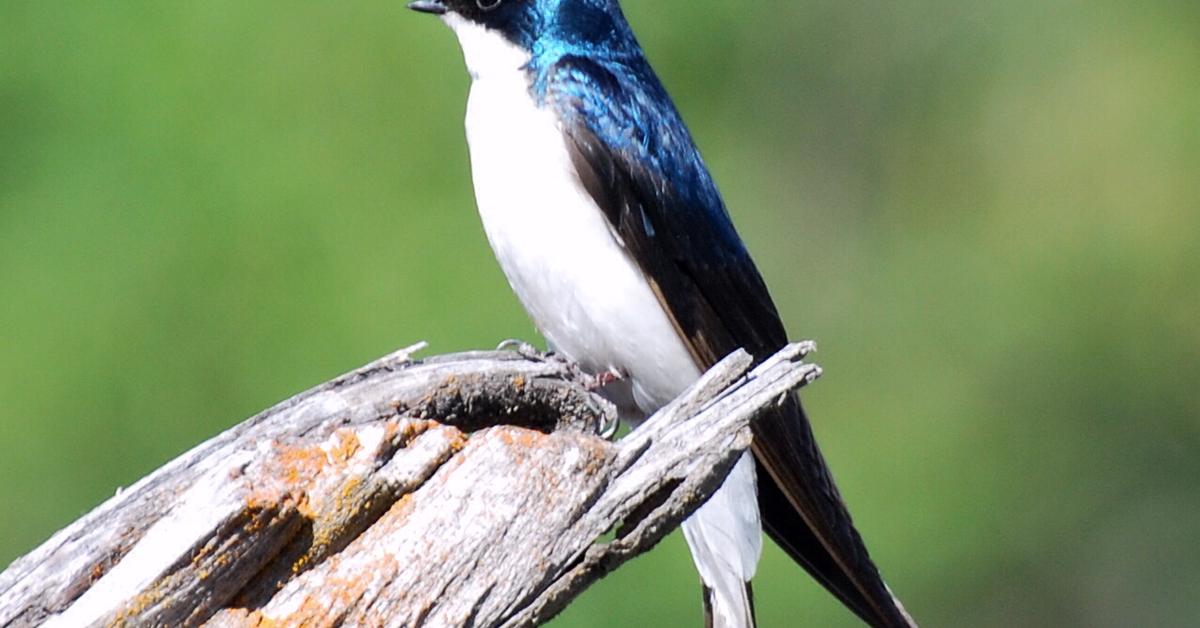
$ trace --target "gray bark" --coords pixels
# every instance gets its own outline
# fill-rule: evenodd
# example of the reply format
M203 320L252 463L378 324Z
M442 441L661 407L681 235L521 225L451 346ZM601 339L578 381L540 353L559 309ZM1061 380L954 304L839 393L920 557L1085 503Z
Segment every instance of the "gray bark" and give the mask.
M596 435L616 418L612 405L587 389L585 377L567 363L504 352L463 353L415 361L406 349L276 405L198 446L114 496L0 573L0 626L201 625L219 626L292 625L533 625L551 618L591 583L657 543L710 496L750 441L749 423L756 411L820 375L819 367L800 362L812 345L798 342L747 373L751 359L740 351L714 367L690 390L617 443Z

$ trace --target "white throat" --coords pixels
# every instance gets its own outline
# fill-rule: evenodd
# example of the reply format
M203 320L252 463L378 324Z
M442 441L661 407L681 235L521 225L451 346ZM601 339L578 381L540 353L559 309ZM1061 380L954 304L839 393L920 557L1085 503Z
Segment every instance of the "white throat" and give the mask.
M475 80L484 77L520 71L529 61L531 54L508 40L497 31L489 29L466 19L455 13L447 13L442 16L443 21L451 28L458 38L470 76Z

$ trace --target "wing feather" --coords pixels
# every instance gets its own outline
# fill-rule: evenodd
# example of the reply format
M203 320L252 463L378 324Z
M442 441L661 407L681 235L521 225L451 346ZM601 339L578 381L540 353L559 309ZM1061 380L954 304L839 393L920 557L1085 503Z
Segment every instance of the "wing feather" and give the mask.
M713 183L669 98L643 58L619 59L607 63L569 54L546 70L543 97L561 118L574 166L585 189L604 212L612 229L646 276L699 367L705 369L741 346L761 360L786 344L786 332L762 278L737 235ZM852 522L820 452L798 398L793 395L755 422L753 447L759 475L760 507L766 531L788 554L860 617L873 626L911 626L911 620L884 584Z

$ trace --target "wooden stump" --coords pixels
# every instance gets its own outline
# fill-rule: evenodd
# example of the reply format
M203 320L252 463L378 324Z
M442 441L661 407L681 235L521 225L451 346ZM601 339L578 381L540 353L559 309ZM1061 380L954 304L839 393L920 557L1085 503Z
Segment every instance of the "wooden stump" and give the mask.
M568 363L505 352L464 353L414 361L406 349L292 398L201 444L115 496L0 573L0 626L200 625L221 626L298 625L532 625L551 618L592 582L653 546L709 497L750 442L749 422L757 410L820 375L818 366L800 362L812 344L794 343L747 374L752 360L742 351L714 366L694 387L615 444L596 435L616 418L612 405L582 385L587 381Z

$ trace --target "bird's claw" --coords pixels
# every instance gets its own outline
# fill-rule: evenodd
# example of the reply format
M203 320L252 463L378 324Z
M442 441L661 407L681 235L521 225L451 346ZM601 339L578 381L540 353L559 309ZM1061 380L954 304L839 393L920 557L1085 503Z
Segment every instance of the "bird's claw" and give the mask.
M598 428L597 434L602 438L608 441L614 441L620 427L621 422L619 416L614 414L609 422L601 422Z
M545 361L553 355L551 352L543 352L533 345L523 340L514 338L510 338L499 343L496 348L497 351L512 351L524 358L537 361Z
M580 372L576 374L577 379L586 390L593 393L611 384L626 379L624 374L614 369L610 369L593 375ZM598 435L606 440L613 441L618 433L621 422L618 414L613 414L611 420L606 422L602 421L598 427Z
M588 391L593 392L626 378L624 374L614 369L607 370L594 375L583 372L579 365L553 349L543 352L529 342L515 338L511 338L498 343L496 351L512 351L525 359L542 362L560 362L566 366L574 379ZM619 416L615 415L608 421L601 420L597 428L597 433L600 437L610 441L614 440L619 430L621 422Z
M589 391L596 391L618 381L624 379L623 373L613 370L609 370L593 375L580 373L579 378L584 387Z

